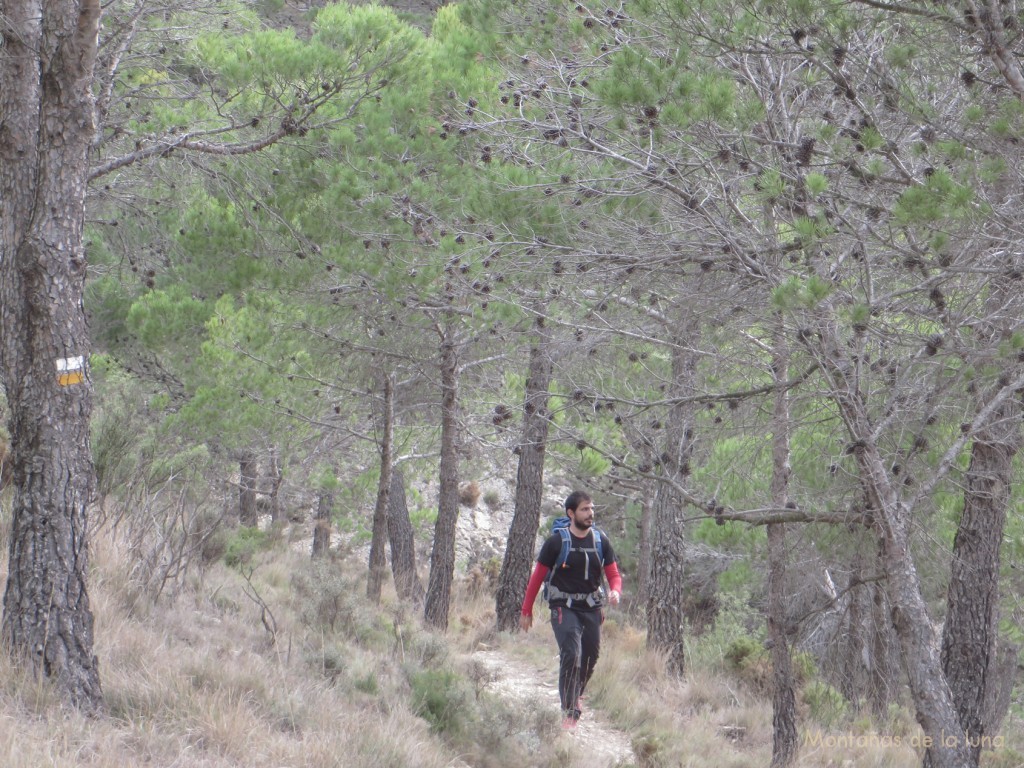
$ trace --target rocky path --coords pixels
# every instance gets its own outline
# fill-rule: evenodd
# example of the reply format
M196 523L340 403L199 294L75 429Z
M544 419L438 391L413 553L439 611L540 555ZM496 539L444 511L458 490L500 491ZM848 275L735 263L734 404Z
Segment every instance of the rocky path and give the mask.
M559 703L557 684L557 658L552 656L550 670L538 670L498 649L474 651L472 658L488 672L488 688L504 698L525 703L537 703L550 710L553 719L558 717ZM571 739L581 755L587 755L587 765L593 768L623 768L637 764L628 736L601 718L600 713L586 709L576 729L563 732L565 738Z

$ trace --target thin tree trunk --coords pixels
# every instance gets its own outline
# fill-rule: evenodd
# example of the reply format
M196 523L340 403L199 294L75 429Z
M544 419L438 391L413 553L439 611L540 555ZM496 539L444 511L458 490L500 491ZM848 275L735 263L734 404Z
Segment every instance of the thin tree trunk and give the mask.
M884 589L876 583L865 585L870 592L871 627L874 631L868 635L872 638L871 663L868 672L868 689L874 714L880 720L889 715L890 705L898 700L902 672L898 655L898 643L890 617L891 613L889 601Z
M524 414L522 441L518 447L519 456L514 513L510 528L496 594L496 626L499 631L515 631L518 627L518 617L531 569L540 517L544 474L544 461L549 428L548 413L549 390L553 369L550 351L551 340L549 332L538 322L535 342L531 349L523 410Z
M850 367L839 357L829 357L821 360L833 387L833 396L855 445L854 452L870 509L876 510L873 527L878 539L886 589L891 607L893 627L899 640L911 695L919 724L934 746L929 753L934 768L960 768L969 764L970 752L963 739L951 689L943 673L937 637L922 593L920 579L913 560L910 543L911 519L910 511L891 483L887 465L878 447L870 438L872 434L871 422L864 408L865 399L848 377ZM842 345L835 342L828 324L821 324L829 350L842 350Z
M239 520L241 525L254 528L258 523L258 510L256 500L256 492L258 480L257 463L254 455L249 452L243 452L239 457L240 480L239 487Z
M695 347L696 321L681 325L679 337L686 340L686 349L678 342L672 349L672 381L670 395L679 401L669 407L666 421L665 446L658 469L667 480L658 484L652 508L651 563L647 608L648 646L667 652L669 670L680 677L685 671L684 629L685 625L684 600L686 593L686 556L683 518L684 505L673 485L687 482L690 472L689 462L693 451L694 433L694 405L684 404L686 396L692 392L697 358L690 350Z
M449 615L451 590L455 566L455 534L459 510L458 485L458 356L451 328L446 327L442 332L440 367L442 387L441 412L441 450L439 472L439 501L431 559L431 564L425 603L425 619L429 626L443 630L447 628Z
M388 499L392 482L393 459L392 450L394 426L394 379L389 375L384 380L384 405L379 485L374 512L369 559L369 570L367 586L367 596L374 604L379 603L387 566L385 548L385 543L388 533Z
M282 510L280 500L280 490L283 480L283 474L278 451L276 447L271 449L270 454L268 472L270 480L269 496L271 520L274 525L282 522Z
M397 593L401 599L408 600L418 603L424 598L424 590L417 573L415 552L414 531L409 516L403 475L400 470L394 469L392 473L391 489L389 493L387 522L391 552L392 571Z
M853 704L856 710L860 711L862 694L864 690L866 620L865 611L865 590L863 584L863 558L859 546L854 553L849 579L845 587L847 595L844 599L848 606L846 612L846 631L841 634L845 641L839 644L840 689L844 697Z
M640 526L638 548L636 600L640 606L646 606L649 596L652 565L651 548L651 539L653 519L653 510L649 493L645 493L640 501L641 509Z
M626 437L637 458L637 469L647 477L641 478L636 492L641 506L639 525L635 575L636 584L633 593L633 605L640 610L645 610L648 603L652 563L652 544L653 512L652 501L659 481L649 477L658 462L656 455L656 445L650 433L627 420L622 423L627 430Z
M767 525L768 567L767 600L767 632L773 671L773 746L771 768L785 768L795 761L798 751L796 713L791 654L788 641L785 580L786 572L786 545L784 523ZM788 490L791 471L790 458L790 414L788 390L780 384L788 378L789 356L783 333L776 333L773 366L773 379L776 386L773 417L771 499L776 508L785 508L789 501Z
M93 500L95 482L88 425L92 407L92 385L85 366L90 344L83 305L86 260L82 244L88 151L95 133L92 86L100 12L98 0L41 3L36 0L7 0L2 7L4 28L0 62L0 366L7 396L15 489L2 632L8 651L35 675L53 680L64 699L88 711L101 707L101 687L93 643L93 619L87 590L88 542L87 507Z
M332 490L322 489L318 495L317 508L314 526L311 557L315 559L326 555L329 551L332 527L331 519L334 503L334 495Z

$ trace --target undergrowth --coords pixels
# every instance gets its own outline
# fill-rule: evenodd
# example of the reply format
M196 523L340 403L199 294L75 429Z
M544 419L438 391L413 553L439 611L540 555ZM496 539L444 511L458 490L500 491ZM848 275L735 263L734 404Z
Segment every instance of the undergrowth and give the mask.
M440 768L444 766L602 768L601 758L558 728L555 642L544 620L525 636L495 633L491 591L470 580L455 583L450 630L443 635L424 627L418 608L401 602L387 589L379 607L366 601L363 562L331 557L314 561L285 537L261 541L231 568L221 559L193 572L181 588L143 605L124 574L127 555L110 531L94 539L91 583L105 710L91 719L64 708L45 682L36 681L0 654L0 763L10 768L147 765L161 767ZM764 649L757 635L744 635L742 620L690 642L690 665L683 680L669 675L664 657L646 648L644 632L614 610L605 621L601 657L587 694L588 717L601 719L601 729L619 729L631 743L637 768L765 766L771 759L771 705L761 683ZM805 659L800 661L800 767L919 765L920 755L910 744L917 727L908 711L898 708L882 724L851 710ZM493 649L538 672L551 693L547 700L512 701L493 692L493 674L472 660L473 652ZM1005 745L983 757L983 766L1012 766L1023 749L1013 721L1004 725Z

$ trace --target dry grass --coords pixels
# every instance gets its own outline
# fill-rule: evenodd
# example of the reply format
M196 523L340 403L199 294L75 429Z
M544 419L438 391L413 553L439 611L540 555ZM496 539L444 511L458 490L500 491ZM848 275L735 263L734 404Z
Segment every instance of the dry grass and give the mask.
M251 587L235 572L217 565L171 601L148 606L138 600L121 574L117 546L109 540L97 540L93 553L91 597L96 618L96 639L104 687L105 713L90 719L62 707L47 685L25 677L0 654L0 764L8 768L148 765L165 767L296 766L319 768L350 765L371 768L440 767L460 764L451 746L410 709L399 660L367 650L360 639L308 626L291 590L292 574L309 566L304 556L275 551L256 567ZM261 620L259 605L246 593L254 588L273 612L277 624L276 643ZM345 669L337 670L323 660L332 653L343 660Z
M770 699L723 672L721 660L706 664L703 659L690 666L684 680L670 678L663 656L647 649L644 632L618 621L614 611L605 625L599 666L587 692L591 703L621 729L630 734L640 768L762 768L770 763L772 750L772 711ZM826 724L818 722L806 710L800 714L800 752L796 765L800 768L905 768L921 765L922 750L915 748L921 733L907 709L896 709L887 723L875 724L867 717ZM557 665L551 633L542 621L528 639L517 637L503 647L507 652L535 664ZM1015 761L1022 739L1019 728L1009 722L1004 727L1006 747L983 756L982 765L1021 768L1024 760Z
M0 655L0 764L6 768L139 766L197 768L439 768L446 766L541 768L592 765L579 743L563 737L545 706L502 699L489 689L489 672L469 657L480 648L495 650L514 658L550 686L556 677L556 646L542 611L529 635L495 634L493 598L485 591L457 584L448 634L442 636L422 628L418 614L386 591L381 608L363 600L362 562L327 561L314 568L304 551L282 546L256 556L248 583L237 571L217 564L188 580L184 589L156 604L140 598L123 569L117 542L101 537L93 546L92 596L106 710L92 719L62 707L47 684L31 679ZM630 737L640 768L741 768L768 765L771 752L771 704L714 665L696 664L682 681L667 676L664 657L646 649L644 634L613 611L606 624L601 659L588 693L588 706ZM884 768L919 764L919 754L908 744L917 727L904 712L880 727L863 720L826 726L804 717L799 767ZM1011 758L994 755L985 762L1003 768ZM900 745L885 742L884 733L901 735ZM272 612L271 629L261 615L263 605Z

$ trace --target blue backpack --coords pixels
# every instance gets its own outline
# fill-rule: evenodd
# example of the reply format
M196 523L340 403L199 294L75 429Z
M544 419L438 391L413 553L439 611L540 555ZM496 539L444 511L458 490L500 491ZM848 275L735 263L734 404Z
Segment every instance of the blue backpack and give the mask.
M567 599L567 605L571 607L574 601L585 601L591 605L599 605L603 595L603 588L596 592L588 594L571 594L562 592L551 584L551 580L558 568L567 567L567 561L571 548L571 534L569 527L571 522L567 515L555 519L552 524L552 532L558 532L561 538L561 545L559 553L554 565L544 582L543 596L544 600L559 599ZM592 527L595 547L596 552L602 565L604 561L602 535L596 527Z
M560 534L561 538L561 548L552 571L552 575L555 570L561 567L566 567L567 560L571 549L571 535L569 528L571 522L569 516L562 516L555 519L552 523L552 533L556 532ZM602 565L604 561L603 554L603 545L601 533L596 527L592 527L596 552Z
M553 598L566 600L566 604L571 607L573 600L585 601L592 605L599 604L604 592L600 589L595 593L587 595L574 595L562 592L551 584L551 579L557 569L566 567L566 562L569 558L569 551L572 547L572 536L569 531L569 516L556 517L551 524L551 532L556 532L562 539L562 546L555 561L555 565L548 574L548 578L544 580L544 599L549 601ZM594 533L594 548L597 552L598 559L604 564L604 546L601 540L601 531L592 526Z

